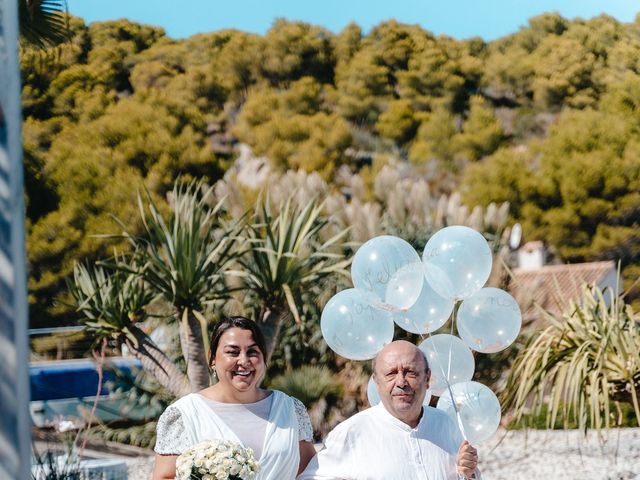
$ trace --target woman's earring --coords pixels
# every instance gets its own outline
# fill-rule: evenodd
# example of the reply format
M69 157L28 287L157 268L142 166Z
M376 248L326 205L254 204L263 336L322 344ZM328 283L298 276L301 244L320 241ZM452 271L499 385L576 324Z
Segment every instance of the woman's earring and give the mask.
M215 380L217 380L217 373L214 366L212 366L212 378Z

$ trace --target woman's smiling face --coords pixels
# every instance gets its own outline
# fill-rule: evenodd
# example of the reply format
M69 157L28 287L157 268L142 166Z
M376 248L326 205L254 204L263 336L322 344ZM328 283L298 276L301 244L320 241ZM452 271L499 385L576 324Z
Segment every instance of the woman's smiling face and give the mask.
M215 356L214 365L219 382L227 385L242 393L258 388L265 375L266 367L263 354L254 339L251 331L234 327L228 329L221 335Z

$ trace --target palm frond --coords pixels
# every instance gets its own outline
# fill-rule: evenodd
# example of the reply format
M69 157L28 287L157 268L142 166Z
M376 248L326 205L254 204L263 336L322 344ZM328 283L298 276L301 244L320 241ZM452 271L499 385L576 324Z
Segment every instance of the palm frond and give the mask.
M67 282L68 289L74 301L74 307L81 316L81 321L94 335L95 341L99 343L102 338L115 338L124 335L135 341L132 335L127 335L128 327L137 322L144 320L146 313L145 309L154 297L153 293L141 277L135 273L119 270L109 270L102 266L92 266L88 264L76 264L74 268L73 279ZM120 258L121 263L125 262Z
M54 46L69 40L70 35L67 12L68 12L66 0L18 0L19 10L18 8L20 31L21 37L28 43L43 49L50 46Z
M206 196L201 193L202 182L185 183L177 181L171 194L171 211L166 219L148 191L138 197L139 209L144 231L142 237L126 232L126 237L139 253L141 260L140 273L150 285L179 310L188 309L201 310L203 305L215 300L227 298L229 294L224 278L226 270L240 253L237 243L237 237L243 218L228 227L223 220L222 201L212 207L207 204Z
M256 221L246 229L247 240L250 247L239 262L246 273L242 275L246 288L254 292L261 298L273 305L285 305L297 320L298 308L293 300L301 289L312 288L313 284L334 273L347 273L345 267L349 264L340 248L347 229L343 230L327 241L321 242L318 233L328 224L328 220L321 215L323 204L312 201L301 207L294 207L289 199L280 209L277 217L272 215L269 203L267 199L260 206L256 215Z

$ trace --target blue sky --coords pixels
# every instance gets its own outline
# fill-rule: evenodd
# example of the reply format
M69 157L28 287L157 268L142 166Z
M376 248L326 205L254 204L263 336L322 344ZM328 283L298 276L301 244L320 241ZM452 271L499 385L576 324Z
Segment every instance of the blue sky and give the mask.
M568 18L589 18L604 12L624 22L632 22L640 8L638 0L405 0L230 0L225 1L207 0L184 0L180 2L163 0L68 0L69 10L89 22L122 18L127 18L137 22L162 26L172 38L183 38L198 33L230 28L259 33L266 33L275 18L282 17L292 20L301 20L323 26L336 33L351 21L355 21L366 31L380 22L392 18L404 23L418 24L437 34L446 34L460 39L478 35L489 40L517 31L529 18L547 11L556 11Z

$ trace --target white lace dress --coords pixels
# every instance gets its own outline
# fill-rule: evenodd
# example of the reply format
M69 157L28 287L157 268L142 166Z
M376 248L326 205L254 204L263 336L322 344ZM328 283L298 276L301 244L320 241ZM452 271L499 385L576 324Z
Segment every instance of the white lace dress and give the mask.
M260 401L252 404L225 404L212 401L197 393L187 395L168 407L158 421L155 452L164 455L178 455L188 448L202 441L217 438L235 441L252 449L262 468L257 480L283 480L295 478L299 461L298 441L312 441L313 432L308 414L303 404L298 400L278 391L273 391L271 395Z

